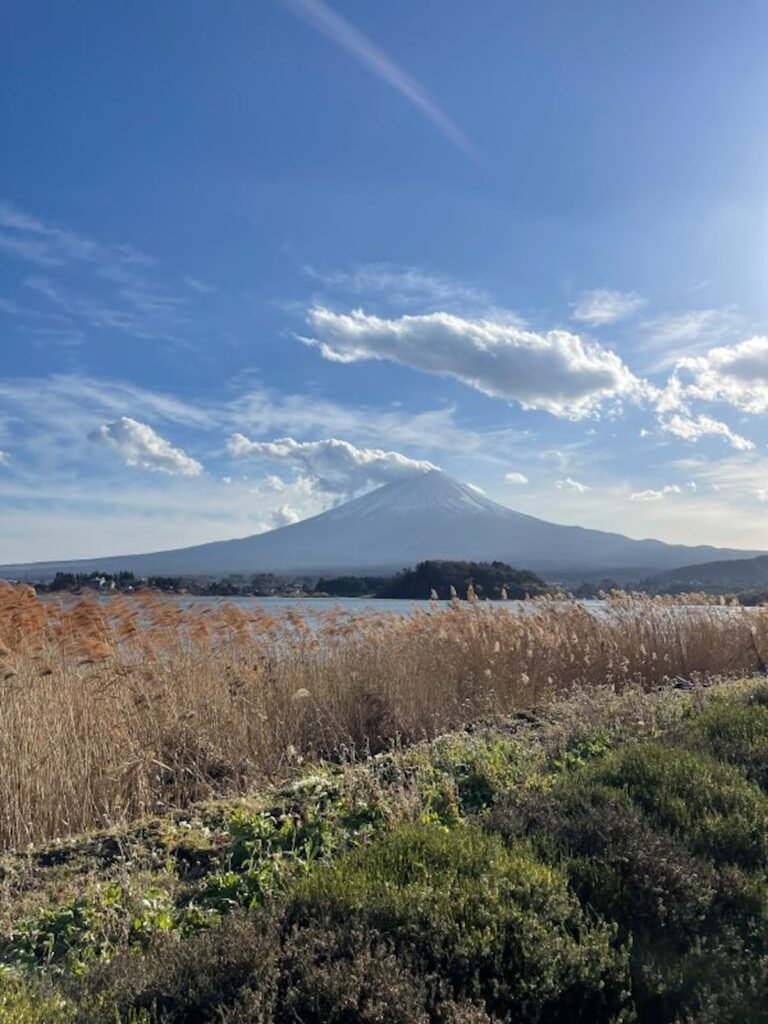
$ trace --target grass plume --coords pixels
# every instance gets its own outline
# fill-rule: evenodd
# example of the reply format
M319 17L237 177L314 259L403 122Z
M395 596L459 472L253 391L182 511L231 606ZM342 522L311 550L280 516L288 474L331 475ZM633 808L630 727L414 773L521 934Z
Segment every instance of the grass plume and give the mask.
M109 825L215 796L237 793L258 782L283 776L300 760L347 758L536 706L576 687L651 687L678 676L748 674L761 667L768 654L768 611L617 595L599 615L574 602L537 598L516 614L505 606L456 603L407 616L351 614L334 609L309 622L298 610L276 617L258 605L187 603L148 592L100 601L93 596L74 601L41 600L30 587L0 585L0 828L0 848L9 848Z

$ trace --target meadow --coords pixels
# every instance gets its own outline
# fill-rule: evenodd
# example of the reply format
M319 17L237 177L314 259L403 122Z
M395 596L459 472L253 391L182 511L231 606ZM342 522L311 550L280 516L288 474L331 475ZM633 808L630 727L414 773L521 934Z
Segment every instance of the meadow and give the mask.
M552 702L545 713L509 719L358 761L306 769L289 782L234 799L216 801L0 856L0 1019L9 1024L533 1024L629 1024L725 1024L768 1020L768 685L762 680L671 690L592 688Z
M697 676L748 675L762 669L768 654L768 611L667 599L615 595L598 616L572 601L543 598L526 603L523 614L511 614L503 604L455 602L409 616L363 616L331 611L310 624L297 612L274 617L258 606L184 604L149 591L99 602L92 594L76 601L41 600L30 587L0 585L0 849L14 848L193 804L211 797L237 795L256 785L285 778L305 764L320 761L347 761L538 706L580 687L647 688Z

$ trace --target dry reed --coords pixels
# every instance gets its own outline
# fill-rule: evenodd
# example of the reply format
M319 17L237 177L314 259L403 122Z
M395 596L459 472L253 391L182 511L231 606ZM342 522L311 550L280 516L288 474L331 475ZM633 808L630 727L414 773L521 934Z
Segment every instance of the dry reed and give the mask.
M149 591L100 601L94 596L75 601L41 600L30 587L0 586L0 848L15 847L130 819L213 796L240 792L255 781L284 773L299 759L342 757L425 736L536 705L575 686L657 684L677 676L755 672L768 656L768 610L686 605L671 600L618 596L598 615L576 603L546 599L528 603L518 615L504 605L454 604L407 617L352 615L333 610L309 621L293 610L277 618L258 606L184 604Z

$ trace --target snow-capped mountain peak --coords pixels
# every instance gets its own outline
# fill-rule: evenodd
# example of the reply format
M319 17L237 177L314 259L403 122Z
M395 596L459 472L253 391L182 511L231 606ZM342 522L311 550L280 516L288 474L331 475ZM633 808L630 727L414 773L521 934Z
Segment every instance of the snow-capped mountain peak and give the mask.
M297 523L257 535L150 554L122 555L76 561L0 567L0 577L44 579L58 571L131 571L138 575L206 575L219 577L234 573L272 572L278 574L389 573L429 559L489 561L500 560L517 567L537 570L551 577L567 572L637 569L638 575L702 562L760 554L712 548L675 546L652 540L634 540L618 534L555 524L513 511L436 469L388 484L330 510Z

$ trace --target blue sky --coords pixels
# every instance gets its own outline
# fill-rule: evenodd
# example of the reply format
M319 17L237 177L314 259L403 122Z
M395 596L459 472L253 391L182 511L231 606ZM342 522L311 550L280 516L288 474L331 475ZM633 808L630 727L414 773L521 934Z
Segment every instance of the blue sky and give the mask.
M55 4L31 0L6 11L0 66L0 562L149 550L257 532L304 517L387 480L437 465L512 507L549 519L676 541L767 548L768 276L768 9L763 2L531 2L435 0L259 0L255 3Z

